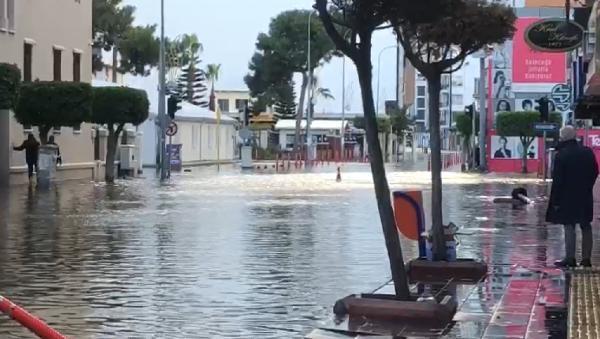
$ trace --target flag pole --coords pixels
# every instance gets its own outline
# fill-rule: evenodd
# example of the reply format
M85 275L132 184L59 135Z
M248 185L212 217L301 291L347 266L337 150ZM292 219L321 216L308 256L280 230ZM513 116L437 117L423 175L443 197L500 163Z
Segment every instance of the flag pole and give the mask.
M216 107L217 121L217 170L220 171L220 139L221 111L219 107Z

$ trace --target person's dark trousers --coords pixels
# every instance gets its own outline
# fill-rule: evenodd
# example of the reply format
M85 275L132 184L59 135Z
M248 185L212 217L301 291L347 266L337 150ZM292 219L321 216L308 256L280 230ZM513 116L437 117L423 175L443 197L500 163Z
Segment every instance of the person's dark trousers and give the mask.
M37 174L37 164L35 163L27 163L28 169L28 174L29 178L33 177L34 169Z
M566 254L565 259L568 261L575 261L576 249L576 232L575 224L574 224L564 226L565 232L565 250ZM582 260L589 260L591 259L593 244L593 239L592 228L590 223L584 223L580 225L582 233Z

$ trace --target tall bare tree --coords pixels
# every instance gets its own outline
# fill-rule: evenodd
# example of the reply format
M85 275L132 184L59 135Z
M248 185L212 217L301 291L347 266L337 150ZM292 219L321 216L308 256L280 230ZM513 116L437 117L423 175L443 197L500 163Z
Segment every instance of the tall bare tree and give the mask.
M432 201L431 215L432 223L434 260L446 260L446 249L443 223L442 200L440 114L440 101L441 81L443 73L451 73L461 68L466 58L490 44L501 43L514 35L514 24L516 17L512 9L502 5L481 0L425 0L412 8L408 0L402 1L389 1L390 5L386 10L399 42L402 44L407 58L418 71L427 79L429 99L429 124L431 155ZM424 18L422 13L418 10L425 2L428 6L428 13L436 13L434 17Z

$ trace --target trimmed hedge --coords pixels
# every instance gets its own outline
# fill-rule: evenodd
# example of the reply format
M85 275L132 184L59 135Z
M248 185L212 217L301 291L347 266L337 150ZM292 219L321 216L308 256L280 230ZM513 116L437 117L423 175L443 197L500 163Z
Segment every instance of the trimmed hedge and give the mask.
M101 87L93 89L93 110L91 122L99 124L121 124L130 123L135 125L139 125L147 119L149 114L149 102L145 91L124 87Z
M534 111L530 111L528 112L502 112L498 114L496 124L496 130L498 134L503 136L535 137L534 124L541 121L541 116L540 112ZM560 113L550 113L549 120L560 125L562 122L562 117Z
M70 127L75 126L84 122L90 121L91 117L92 99L92 88L89 84L72 82L33 82L22 85L15 116L18 122L24 125L43 126L59 126Z
M21 73L18 67L14 65L4 63L0 63L0 109L15 109L17 105L18 96L21 83Z

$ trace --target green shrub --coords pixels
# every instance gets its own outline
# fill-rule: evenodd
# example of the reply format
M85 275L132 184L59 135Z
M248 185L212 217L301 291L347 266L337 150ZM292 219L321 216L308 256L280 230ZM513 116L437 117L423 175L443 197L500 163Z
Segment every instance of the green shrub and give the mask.
M18 122L24 125L30 125L39 127L41 142L45 143L48 133L52 127L57 126L72 127L91 120L92 96L92 89L90 85L85 83L71 82L33 82L22 85L17 107L15 113L15 117Z
M148 117L149 111L149 102L145 91L124 87L102 87L100 88L94 88L92 117L91 121L98 124L117 124L117 125L129 123L136 125L143 123Z
M19 93L21 77L21 73L17 66L4 63L0 63L0 109L15 109L17 102Z

